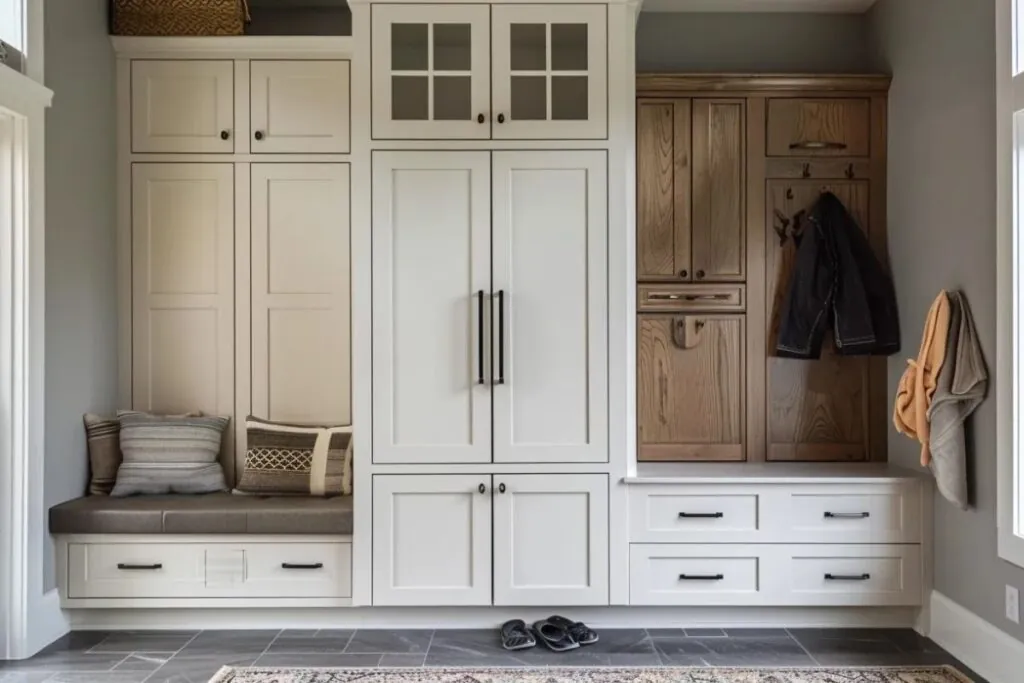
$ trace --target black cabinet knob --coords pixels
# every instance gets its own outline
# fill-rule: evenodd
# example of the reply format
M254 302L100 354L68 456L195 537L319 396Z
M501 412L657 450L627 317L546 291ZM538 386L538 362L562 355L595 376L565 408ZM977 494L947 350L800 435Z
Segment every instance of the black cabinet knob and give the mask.
M684 269L680 270L679 275L682 278L687 278L688 276L688 270Z
M260 141L264 139L264 135L263 131L256 131L254 135L255 139L258 141Z
M504 483L501 483L498 488L499 492L500 493L504 494L506 491L506 487Z
M696 275L697 279L703 279L705 276L705 272L702 270L698 270L697 272L696 270Z
M226 130L222 130L220 134L220 138L225 141L229 139L230 137L230 131Z
M497 118L497 123L501 124L505 122L505 115L500 113Z
M486 486L482 483L478 486L478 490L480 494L484 494L486 491Z
M485 121L485 117L483 113L479 113L477 117L477 122L482 125Z

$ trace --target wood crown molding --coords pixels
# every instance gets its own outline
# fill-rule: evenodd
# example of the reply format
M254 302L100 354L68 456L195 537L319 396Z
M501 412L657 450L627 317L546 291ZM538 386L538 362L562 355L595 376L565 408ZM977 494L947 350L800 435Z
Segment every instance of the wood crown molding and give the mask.
M800 74L743 74L641 73L636 76L636 89L638 96L650 93L666 94L702 91L735 92L834 91L867 91L888 92L891 76L880 74L828 74L822 75Z

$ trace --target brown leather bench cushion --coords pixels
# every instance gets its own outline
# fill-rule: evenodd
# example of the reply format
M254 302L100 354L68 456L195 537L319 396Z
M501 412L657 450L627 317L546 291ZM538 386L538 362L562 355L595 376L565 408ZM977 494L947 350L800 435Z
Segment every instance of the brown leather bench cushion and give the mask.
M225 493L194 496L182 495L147 496L117 498L94 496L77 499L55 506L48 511L50 532L56 534L320 534L351 535L353 526L352 496L344 496L331 498L243 496Z

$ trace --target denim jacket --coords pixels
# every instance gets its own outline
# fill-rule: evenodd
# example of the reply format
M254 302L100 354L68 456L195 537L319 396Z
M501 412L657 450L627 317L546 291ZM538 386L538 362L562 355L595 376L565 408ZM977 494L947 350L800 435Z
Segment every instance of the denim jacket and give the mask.
M822 194L812 209L798 246L797 256L781 315L776 351L779 356L797 358L819 358L825 330L831 325L837 353L844 355L890 355L898 352L900 347L899 323L894 288L890 277L873 252L867 238L838 198L830 192Z

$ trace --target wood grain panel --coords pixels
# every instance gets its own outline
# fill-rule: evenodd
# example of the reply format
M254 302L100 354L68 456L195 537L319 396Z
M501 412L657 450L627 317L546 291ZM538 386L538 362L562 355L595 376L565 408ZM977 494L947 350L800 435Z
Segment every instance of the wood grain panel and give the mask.
M689 275L690 247L690 100L673 101L639 102L637 112L637 200L638 204L637 249L637 279L687 279Z
M735 281L743 279L745 270L746 227L745 208L745 137L744 104L743 100L721 100L697 99L693 107L693 145L694 151L692 239L694 278L699 281Z
M868 433L869 359L865 357L845 357L835 354L830 333L825 340L820 360L807 360L768 357L767 383L768 459L833 460L862 460L867 458ZM774 353L778 336L781 312L793 272L796 254L795 242L790 238L782 245L773 227L777 224L776 209L784 216L794 216L799 210L810 210L822 190L830 190L845 204L861 227L868 226L869 184L865 181L823 184L818 181L768 181L766 236L769 246L767 254L768 353Z
M638 395L639 459L681 460L743 459L744 399L744 375L745 319L737 315L667 315L645 314L639 316L638 344L639 352Z
M731 93L773 93L800 92L804 94L848 92L884 92L888 90L891 79L889 75L838 74L804 75L778 74L688 73L675 74L656 73L637 74L636 87L637 95L667 97L684 93L714 92Z
M798 98L773 98L768 101L768 156L822 156L867 157L870 152L870 100L866 98L840 98L820 99ZM814 144L827 144L826 148L816 149L805 147ZM801 145L795 149L791 145Z
M747 336L746 357L750 362L745 363L747 391L746 417L747 421L746 444L746 461L751 462L763 462L766 457L766 364L760 361L766 357L766 310L765 298L766 237L763 227L765 212L765 169L766 101L764 97L750 97L746 103L747 131L747 196L746 293L747 297L746 320L748 332Z

